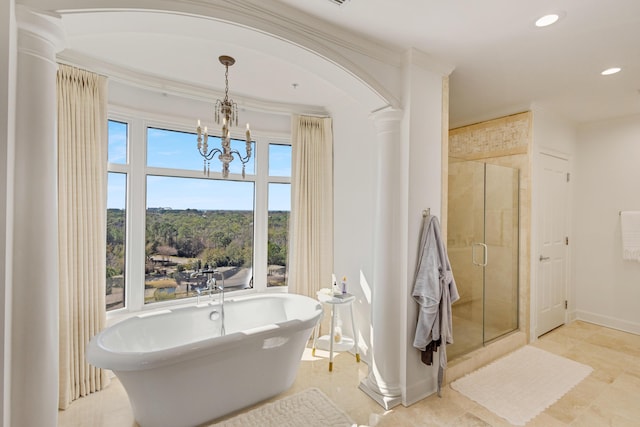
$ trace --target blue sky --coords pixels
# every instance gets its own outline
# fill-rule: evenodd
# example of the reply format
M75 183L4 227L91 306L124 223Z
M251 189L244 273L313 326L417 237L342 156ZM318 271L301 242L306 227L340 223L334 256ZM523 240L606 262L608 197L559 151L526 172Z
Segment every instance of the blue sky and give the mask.
M161 207L177 209L190 209L213 210L220 209L243 210L253 210L253 198L254 184L250 181L223 181L207 179L181 178L154 176L147 176L147 207ZM197 151L196 134L149 128L147 138L147 166L203 171L203 159ZM127 124L109 121L109 162L127 164ZM291 146L270 144L269 149L269 175L274 176L291 176ZM122 209L125 205L126 178L124 174L109 173L108 192L108 207ZM269 210L290 210L290 184L269 184ZM232 140L232 148L244 155L245 149L245 141ZM252 156L246 166L246 175L254 174L255 143ZM242 166L240 161L236 159L230 165L230 173L241 173ZM211 162L211 171L221 171L221 165L216 156ZM210 148L219 146L220 142L219 138L210 137L208 141Z

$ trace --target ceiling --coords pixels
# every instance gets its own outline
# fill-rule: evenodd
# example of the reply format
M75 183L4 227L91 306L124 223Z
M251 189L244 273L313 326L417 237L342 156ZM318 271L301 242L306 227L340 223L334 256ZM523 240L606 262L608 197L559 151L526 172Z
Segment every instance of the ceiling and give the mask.
M450 125L454 127L525 110L534 105L576 122L586 122L640 113L640 0L537 0L524 1L502 0L395 0L347 0L341 7L328 0L273 0L266 3L277 12L293 11L308 17L319 29L340 27L401 52L413 47L454 68L450 81ZM80 55L149 75L221 90L224 80L224 68L217 61L218 54L230 54L238 60L229 73L230 93L249 94L260 101L304 105L311 111L319 111L346 95L340 87L350 86L371 105L381 101L355 78L304 49L260 32L218 21L190 16L145 12L145 19L140 19L140 12L114 12L110 13L76 13L62 15L69 42L68 57ZM561 19L549 28L535 28L534 21L546 13L559 13ZM613 66L622 67L621 73L601 77L600 71Z
M373 38L384 40L400 48L415 47L455 67L450 80L450 119L452 124L466 124L527 109L533 103L578 123L640 113L640 0L534 0L524 1L502 0L395 0L349 0L340 7L327 0L300 1L296 0L279 0L284 3ZM556 24L545 28L534 27L535 20L548 13L557 13L562 17ZM623 67L619 74L604 77L599 74L602 70L614 66Z

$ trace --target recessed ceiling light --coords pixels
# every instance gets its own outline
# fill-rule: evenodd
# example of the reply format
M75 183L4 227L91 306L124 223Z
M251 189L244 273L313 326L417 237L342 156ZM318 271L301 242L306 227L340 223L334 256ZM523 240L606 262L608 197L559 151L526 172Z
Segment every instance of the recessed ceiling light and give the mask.
M603 76L615 74L621 71L621 68L619 67L613 67L611 68L606 69L600 73L602 74Z
M536 19L535 25L538 27L545 27L553 24L558 21L560 15L556 14L549 14L544 16L543 16L537 20Z

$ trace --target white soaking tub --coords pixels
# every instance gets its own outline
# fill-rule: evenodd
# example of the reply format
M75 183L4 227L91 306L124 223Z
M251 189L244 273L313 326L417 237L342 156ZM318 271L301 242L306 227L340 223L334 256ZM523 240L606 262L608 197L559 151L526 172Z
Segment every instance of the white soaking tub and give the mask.
M296 376L302 353L313 329L321 317L322 307L318 301L304 296L292 294L267 294L226 300L224 304L226 334L221 336L221 304L212 302L195 306L145 313L113 325L92 338L87 349L87 361L95 366L112 370L120 380L128 394L135 418L141 427L182 427L195 426L210 421L278 394L290 388Z

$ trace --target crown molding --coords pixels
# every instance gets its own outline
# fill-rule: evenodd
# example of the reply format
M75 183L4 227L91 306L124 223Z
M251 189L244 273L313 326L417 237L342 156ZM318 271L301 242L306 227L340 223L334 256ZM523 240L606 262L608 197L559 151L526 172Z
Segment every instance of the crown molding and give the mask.
M164 93L204 102L211 102L212 99L223 98L224 92L213 90L204 86L178 80L169 79L155 75L141 72L109 63L86 55L71 51L63 51L57 55L58 62L89 70L95 73L103 75L114 81L138 88ZM277 102L269 100L258 99L234 95L234 100L240 108L259 112L275 114L304 114L322 116L330 115L325 107L321 106Z
M394 92L382 83L387 78L389 67L400 71L402 60L402 53L399 48L390 45L384 40L376 40L365 37L329 22L324 21L292 7L274 0L92 0L90 8L84 0L17 0L21 3L62 14L116 11L142 11L203 17L249 28L301 47L351 74L388 103L397 107L401 104ZM376 61L385 67L371 67L371 60Z

